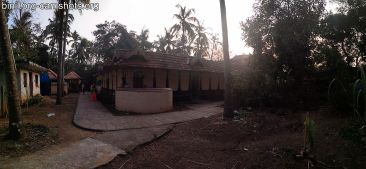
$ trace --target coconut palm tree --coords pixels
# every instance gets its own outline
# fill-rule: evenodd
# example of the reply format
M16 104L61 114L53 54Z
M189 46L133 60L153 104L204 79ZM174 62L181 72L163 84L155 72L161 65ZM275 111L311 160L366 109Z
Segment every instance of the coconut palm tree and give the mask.
M164 37L160 35L157 36L158 40L154 41L153 44L154 48L156 52L165 53L167 53L165 49L166 43Z
M194 55L197 57L202 58L206 56L208 56L209 43L209 39L208 39L206 30L203 25L202 22L197 22L197 26L195 28L196 34L196 38L194 44L194 49L193 47Z
M158 41L155 41L154 44L155 48L157 52L166 53L170 53L174 50L176 41L175 43L174 37L171 31L166 28L165 27L165 31L164 35L158 35Z
M139 44L139 47L144 50L151 50L153 46L151 42L148 41L149 35L149 30L144 28L143 30L142 28L140 35L139 34L136 38Z
M53 19L48 19L49 23L46 27L42 34L45 38L45 39L49 41L49 45L51 49L50 52L51 56L55 56L57 51L57 49L55 47L57 43L57 30L58 32L56 17L56 13L55 16Z
M79 56L75 58L77 58L77 63L84 64L88 63L89 62L91 58L90 59L92 47L92 42L91 42L85 38L81 38L79 46L77 52L77 56Z
M69 51L69 55L72 60L75 60L75 57L79 47L81 38L79 34L75 31L71 34L71 40L67 43L71 43L71 49Z
M34 24L32 28L32 33L33 31L32 35L31 35L34 40L34 43L37 45L35 46L43 45L45 42L45 36L43 36L44 28L43 30L40 23L35 23L37 24Z
M63 47L62 56L62 61L61 82L62 80L61 87L63 90L64 86L64 74L65 74L64 70L65 64L64 66L66 55L66 51L67 37L71 36L70 35L70 30L71 24L74 20L74 19L73 15L69 13L69 9L65 9L65 15L63 23L63 44L62 49Z
M169 53L174 50L176 42L174 39L173 33L169 30L165 28L165 32L164 39L166 43L166 49L167 53Z
M75 30L72 34L72 41L71 39L72 44L71 46L72 50L70 50L70 55L72 60L76 63L80 64L84 64L88 62L92 58L90 58L92 51L91 52L93 43L91 42L85 38L81 38Z
M12 49L10 40L10 36L7 23L7 19L5 15L5 10L0 8L0 56L2 57L5 69L6 74L6 78L8 93L9 120L9 131L8 138L15 140L21 137L21 118L20 97L17 81L16 75L15 62ZM2 7L4 1L0 1Z
M63 63L65 59L66 45L65 43L67 34L67 30L68 26L67 25L69 21L68 17L69 15L69 9L67 8L62 8L57 11L57 17L56 17L58 28L57 34L58 54L58 79L56 104L62 104L63 87L64 77L64 65ZM73 3L71 4L84 3L90 3L90 0L58 0L59 5L68 4Z
M68 42L71 43L71 49L72 47L71 52L72 53L76 53L74 52L78 49L77 48L79 45L81 38L79 34L78 35L77 31L74 31L71 35L71 40Z
M32 20L32 14L28 11L24 11L20 9L15 13L17 13L14 18L12 28L12 30L10 30L12 44L14 48L14 54L15 58L24 58L32 60L34 58L35 54L34 50L32 48L32 31L31 26L32 28L32 23L31 18Z
M184 53L185 54L189 55L190 53L188 50L189 46L186 45L190 43L188 42L193 39L195 35L195 31L194 30L196 26L197 21L198 21L196 17L192 16L195 12L195 9L188 9L185 7L183 7L179 4L175 6L179 9L179 14L174 14L174 18L178 19L178 23L177 23L171 28L173 32L176 36L180 36L180 40L179 45Z
M66 9L65 8L61 8L56 11L56 23L57 27L56 36L58 48L57 47L58 66L57 87L57 91L56 104L60 105L61 103L62 105L63 86L63 59L64 61L63 54L63 47L64 33L65 11ZM59 5L63 5L69 2L69 0L60 0L58 1Z
M64 37L63 42L63 59L65 59L66 55L66 44L68 44L67 38L70 37L71 37L71 25L74 20L74 16L68 12L68 9L65 15L66 16L68 17L65 18L64 25L64 32L63 39Z
M232 87L231 70L231 66L229 54L228 34L227 22L226 15L226 11L225 0L220 0L221 18L222 23L223 41L224 64L224 68L225 88L225 97L224 108L224 112L223 114L224 118L233 118L234 114L233 115L232 95Z

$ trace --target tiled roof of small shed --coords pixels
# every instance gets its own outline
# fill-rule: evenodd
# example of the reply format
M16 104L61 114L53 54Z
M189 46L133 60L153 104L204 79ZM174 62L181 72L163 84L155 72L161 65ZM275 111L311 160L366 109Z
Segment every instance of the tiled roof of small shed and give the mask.
M72 71L68 73L64 78L64 79L68 80L72 80L81 79L81 78L76 72Z
M53 70L49 69L48 70L48 75L51 80L53 80L57 79L57 75Z
M223 62L219 61L212 61L204 59L197 59L193 57L189 56L180 56L171 54L167 54L154 52L144 52L132 50L117 50L115 54L113 62L109 62L104 65L107 66L118 66L135 67L158 68L164 69L183 70L197 71L218 72L223 72ZM143 56L146 61L140 60L130 60L130 56L138 56L137 55Z

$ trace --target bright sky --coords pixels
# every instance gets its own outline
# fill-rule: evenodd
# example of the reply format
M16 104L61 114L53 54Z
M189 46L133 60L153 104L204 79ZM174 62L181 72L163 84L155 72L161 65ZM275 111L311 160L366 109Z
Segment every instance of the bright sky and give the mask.
M173 14L178 13L178 8L174 7L178 4L197 10L195 15L199 20L203 20L208 32L217 33L221 34L221 26L220 7L219 0L91 0L92 3L99 3L99 11L86 10L81 14L76 11L74 12L75 20L72 26L72 30L75 30L82 36L92 40L94 39L92 32L96 29L95 25L102 23L106 20L110 21L115 20L120 23L127 26L127 30L133 30L139 33L144 27L150 29L150 40L152 41L157 39L157 35L164 33L164 27L170 28L177 20L173 18ZM252 6L255 0L226 0L230 53L231 51L231 56L252 52L250 48L246 47L241 35L240 22L252 15ZM43 10L37 9L34 15L34 22L40 22L44 28L48 23L48 18L51 18L53 14L53 10ZM24 0L27 2L37 3L37 4L50 2L54 3L58 1L54 0Z

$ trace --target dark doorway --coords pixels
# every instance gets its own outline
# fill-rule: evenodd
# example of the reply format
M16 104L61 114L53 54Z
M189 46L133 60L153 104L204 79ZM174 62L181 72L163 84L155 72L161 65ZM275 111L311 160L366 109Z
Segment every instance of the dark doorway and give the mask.
M5 98L4 95L4 89L2 85L0 88L0 114L1 116L2 114L1 113L4 113L5 110L3 109L5 108L4 101L5 103L4 98Z
M199 73L195 72L193 73L192 74L191 80L191 85L192 99L199 99L200 89L200 78Z
M142 71L135 71L133 75L133 87L136 88L141 88L145 87L143 85L143 81L144 77Z
M29 72L29 96L33 96L33 76L31 72Z

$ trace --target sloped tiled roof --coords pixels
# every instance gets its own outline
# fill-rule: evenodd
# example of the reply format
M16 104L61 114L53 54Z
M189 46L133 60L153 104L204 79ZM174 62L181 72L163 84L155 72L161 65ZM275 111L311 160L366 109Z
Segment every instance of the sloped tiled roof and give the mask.
M81 78L76 72L72 71L68 73L64 78L66 80L72 80L81 79Z
M238 55L234 56L231 60L232 65L232 69L239 69L243 66L249 65L249 56L247 55Z
M43 72L47 72L48 69L37 64L33 62L25 60L19 60L17 61L16 62L17 68L24 69L31 71L37 72L39 73Z
M53 70L49 69L48 68L48 73L49 79L53 80L57 79L58 76L57 75Z
M171 54L167 54L154 52L145 52L133 50L119 50L115 52L115 55L112 62L108 62L104 65L105 67L114 66L138 67L149 68L156 68L167 69L180 70L195 71L218 72L223 72L223 62L219 61L212 61L204 59L199 59L189 56L180 56ZM136 58L141 58L142 55L142 59L138 59Z
M237 75L247 71L249 68L250 60L248 55L238 55L234 57L231 60L232 69L232 73L233 75Z

